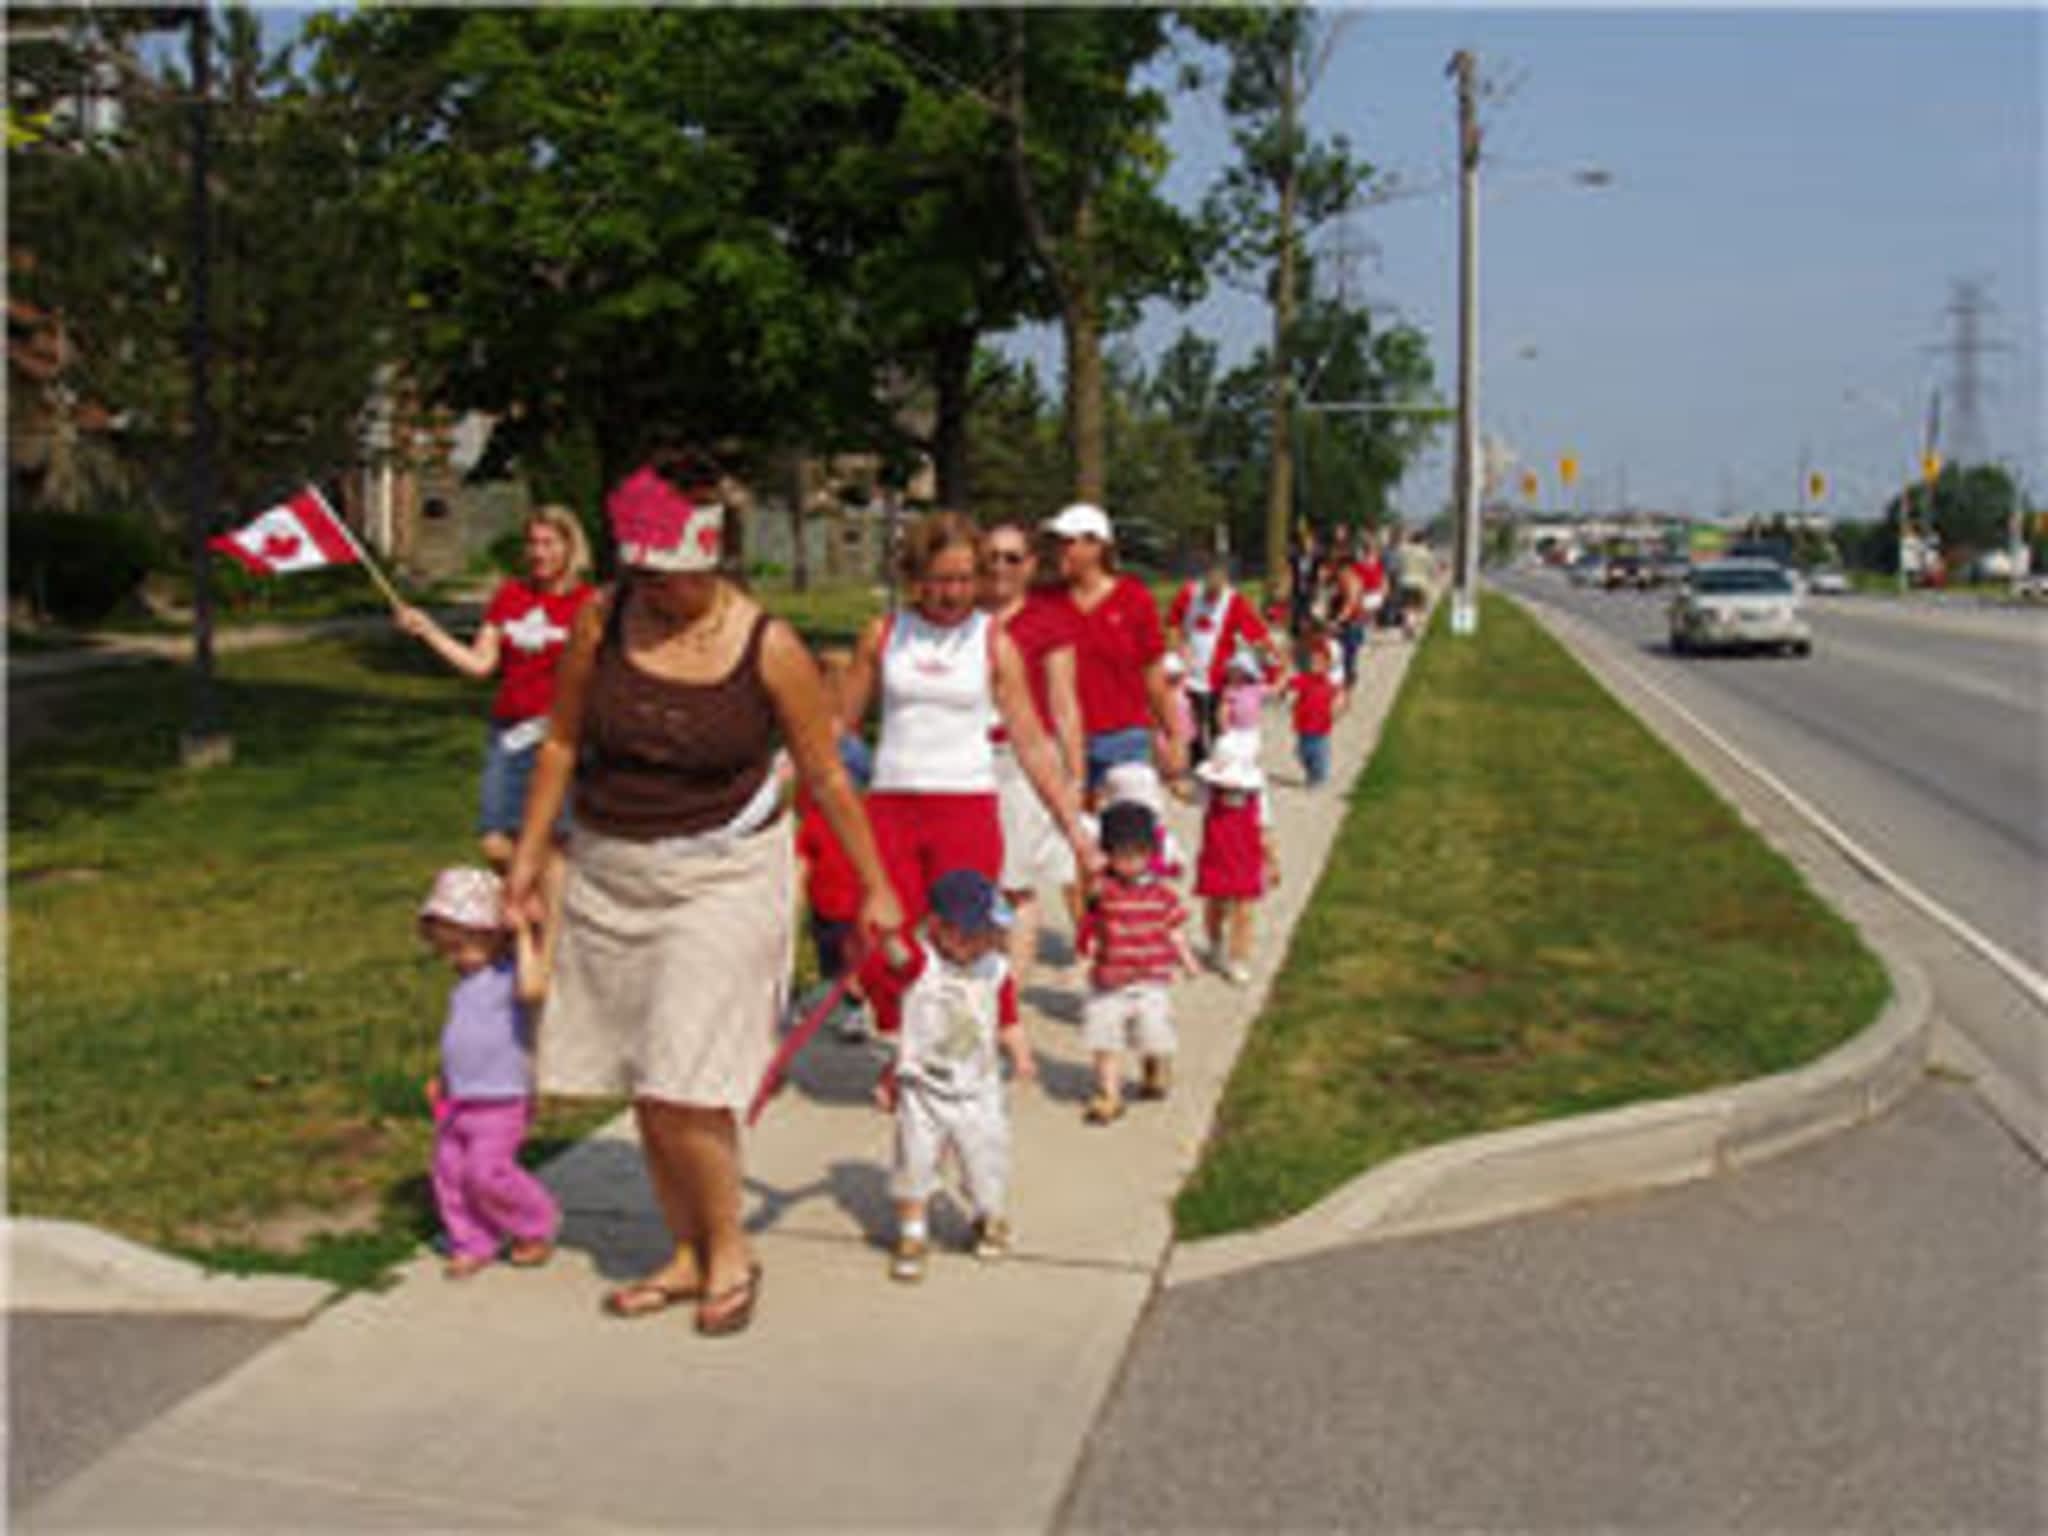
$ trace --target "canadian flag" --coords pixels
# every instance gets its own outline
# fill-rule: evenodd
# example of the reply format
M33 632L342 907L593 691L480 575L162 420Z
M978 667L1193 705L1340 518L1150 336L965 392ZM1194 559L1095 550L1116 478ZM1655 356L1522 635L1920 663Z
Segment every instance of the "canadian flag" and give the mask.
M309 486L281 505L270 508L239 529L209 540L209 547L230 556L257 574L276 575L355 563L361 558L352 537L317 488Z

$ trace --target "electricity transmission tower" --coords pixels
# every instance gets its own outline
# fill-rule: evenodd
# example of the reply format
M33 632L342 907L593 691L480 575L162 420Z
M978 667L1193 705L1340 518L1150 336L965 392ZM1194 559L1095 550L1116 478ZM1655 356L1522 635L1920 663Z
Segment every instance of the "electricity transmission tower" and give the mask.
M1987 293L1988 280L1976 278L1952 279L1952 296L1943 313L1952 320L1951 338L1929 345L1922 350L1947 356L1954 360L1949 398L1953 405L1951 458L1959 464L1983 464L1992 458L1983 426L1982 402L1986 389L1983 377L1983 359L1986 353L2011 351L2009 344L1986 336L1986 320L1997 308Z

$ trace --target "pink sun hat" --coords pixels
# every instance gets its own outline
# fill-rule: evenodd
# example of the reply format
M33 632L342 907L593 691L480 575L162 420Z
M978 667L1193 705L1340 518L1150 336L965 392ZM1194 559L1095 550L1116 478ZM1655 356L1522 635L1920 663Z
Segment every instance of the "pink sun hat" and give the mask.
M498 876L486 869L475 867L452 867L440 871L418 913L419 920L434 919L467 929L494 933L505 926L502 909L502 888Z

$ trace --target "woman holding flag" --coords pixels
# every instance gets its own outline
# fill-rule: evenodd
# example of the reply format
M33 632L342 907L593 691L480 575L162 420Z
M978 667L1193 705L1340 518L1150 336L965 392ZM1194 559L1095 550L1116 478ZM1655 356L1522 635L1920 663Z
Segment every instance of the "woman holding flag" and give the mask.
M619 484L607 500L623 579L577 616L505 895L514 922L537 923L553 822L572 792L576 834L569 847L552 983L538 1037L538 1084L543 1093L632 1097L650 1184L677 1246L663 1268L606 1295L611 1315L636 1318L692 1302L699 1333L734 1334L750 1324L762 1281L743 1227L739 1122L771 1064L789 971L795 909L793 844L774 767L781 743L851 859L863 891L861 918L868 931L898 929L903 917L833 740L832 714L813 659L792 628L766 614L729 575L738 565L738 529L715 466L690 454L663 453Z
M401 603L394 605L394 620L402 630L421 639L454 669L477 680L500 676L488 729L478 828L483 856L501 874L510 863L522 818L534 762L554 703L556 673L578 613L595 592L587 580L590 567L588 544L578 519L566 507L544 506L531 513L524 530L525 577L506 579L492 596L474 640L464 645L420 609Z

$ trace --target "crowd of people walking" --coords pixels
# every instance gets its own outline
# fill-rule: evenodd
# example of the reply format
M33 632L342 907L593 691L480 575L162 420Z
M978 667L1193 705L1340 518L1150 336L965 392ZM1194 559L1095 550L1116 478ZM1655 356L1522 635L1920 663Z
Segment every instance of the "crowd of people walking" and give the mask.
M1300 541L1263 614L1216 558L1161 608L1147 584L1119 568L1113 524L1101 508L1077 502L1033 528L935 511L910 526L897 552L902 601L821 666L792 627L763 609L744 583L737 489L708 458L664 451L613 488L606 501L620 578L594 589L580 525L563 509L541 509L527 524L524 575L500 587L467 644L410 607L396 621L465 675L500 678L486 745L478 832L489 868L442 871L420 911L421 935L455 970L437 1082L435 1179L452 1277L550 1257L560 1213L515 1160L536 1093L630 1099L650 1185L674 1244L666 1264L605 1294L612 1315L637 1318L687 1304L707 1336L748 1327L764 1283L742 1220L742 1128L773 1076L800 910L807 915L823 992L801 1011L845 1038L888 1042L874 1097L895 1119L893 1276L919 1279L928 1255L927 1208L948 1150L961 1166L981 1258L1008 1252L1011 1151L1005 1086L1036 1074L1017 994L1039 964L1043 898L1056 891L1071 933L1092 1086L1082 1118L1103 1128L1173 1084L1172 982L1207 965L1233 984L1248 981L1257 906L1280 878L1261 740L1268 699L1291 698L1297 752L1310 793L1329 777L1328 737L1378 616L1428 589L1413 545L1393 572L1373 540ZM1178 885L1189 871L1164 817L1169 794L1200 804L1201 841L1191 874L1207 953L1198 957Z

